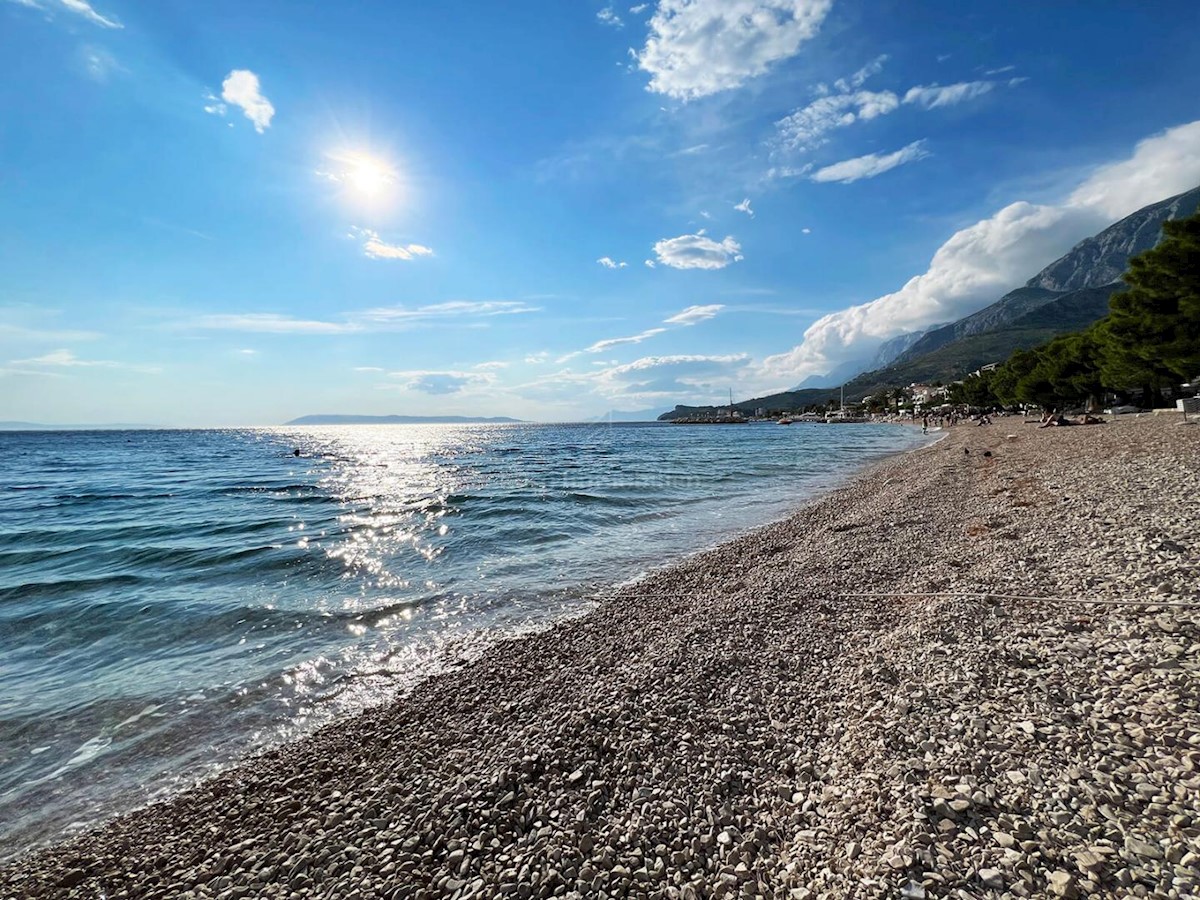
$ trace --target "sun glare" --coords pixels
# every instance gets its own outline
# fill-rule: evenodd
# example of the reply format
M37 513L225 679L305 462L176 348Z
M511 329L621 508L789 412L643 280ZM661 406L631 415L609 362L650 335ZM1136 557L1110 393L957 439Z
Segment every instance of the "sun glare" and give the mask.
M398 173L390 163L379 157L361 151L343 151L327 155L332 164L331 170L325 173L331 180L342 185L359 200L371 202L380 202L387 199L399 181Z

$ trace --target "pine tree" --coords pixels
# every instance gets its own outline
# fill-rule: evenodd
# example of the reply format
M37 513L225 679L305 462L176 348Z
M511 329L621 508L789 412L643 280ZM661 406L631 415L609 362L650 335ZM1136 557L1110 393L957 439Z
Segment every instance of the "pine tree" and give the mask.
M1096 327L1096 335L1102 347L1102 378L1107 385L1118 389L1140 387L1150 394L1167 387L1173 394L1176 384L1200 374L1200 213L1187 219L1164 223L1164 238L1158 246L1130 260L1130 266L1123 278L1130 288L1111 297L1109 316Z

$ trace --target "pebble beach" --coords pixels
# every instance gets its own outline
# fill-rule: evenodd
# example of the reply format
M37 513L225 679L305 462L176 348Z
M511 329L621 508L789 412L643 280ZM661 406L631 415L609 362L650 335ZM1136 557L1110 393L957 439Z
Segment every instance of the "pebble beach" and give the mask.
M935 445L884 460L786 519L658 571L604 598L594 611L540 633L500 643L413 693L253 759L185 792L0 867L0 897L383 898L833 898L1194 897L1200 888L1200 427L1164 416L1119 419L1100 426L1039 429L1016 418L957 426Z

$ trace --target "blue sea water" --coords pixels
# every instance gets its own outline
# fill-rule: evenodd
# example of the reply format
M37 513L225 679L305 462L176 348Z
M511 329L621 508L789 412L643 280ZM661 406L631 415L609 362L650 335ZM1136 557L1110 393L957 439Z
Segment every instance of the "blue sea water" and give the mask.
M178 789L242 756L418 686L423 678L478 652L492 641L587 611L602 592L666 562L784 514L873 458L923 442L915 429L868 425L695 427L650 425L355 426L236 430L0 433L0 859Z

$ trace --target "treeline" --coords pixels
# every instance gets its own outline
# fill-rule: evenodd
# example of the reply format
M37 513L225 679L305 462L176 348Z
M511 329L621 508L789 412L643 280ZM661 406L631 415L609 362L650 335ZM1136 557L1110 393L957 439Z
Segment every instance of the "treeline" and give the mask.
M997 368L974 375L951 387L950 400L977 407L1037 405L1047 409L1083 405L1110 394L1149 408L1164 396L1174 401L1181 383L1200 375L1200 213L1188 218L1164 223L1164 239L1154 248L1131 259L1123 278L1128 288L1112 296L1108 314L1086 330L1061 336L1033 350L1017 351Z

